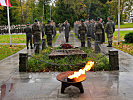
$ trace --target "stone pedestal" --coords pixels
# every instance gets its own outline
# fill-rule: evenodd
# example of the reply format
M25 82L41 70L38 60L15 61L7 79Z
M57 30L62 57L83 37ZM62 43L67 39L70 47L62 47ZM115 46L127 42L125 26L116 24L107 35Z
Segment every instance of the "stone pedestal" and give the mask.
M87 37L87 47L91 47L91 37Z
M40 44L41 43L37 42L35 44L35 53L38 54L40 53Z
M119 64L118 51L116 50L110 50L109 53L109 65L111 66L111 70L119 70Z
M42 39L42 50L46 48L46 39Z
M28 53L20 53L19 56L19 72L26 72L26 69L28 65Z
M100 41L95 41L95 53L100 53Z

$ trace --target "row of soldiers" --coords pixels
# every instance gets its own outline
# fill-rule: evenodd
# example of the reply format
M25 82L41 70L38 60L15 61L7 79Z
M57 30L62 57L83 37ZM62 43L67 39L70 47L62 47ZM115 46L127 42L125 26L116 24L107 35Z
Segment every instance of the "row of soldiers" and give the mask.
M24 33L24 27L27 25L11 25L10 30L11 34L14 33ZM0 26L0 34L7 34L8 32L8 26L4 25L6 26Z
M111 20L110 16L107 18L108 22L107 22L104 30L104 26L104 21L103 23L102 18L98 17L97 20L98 21L94 21L93 19L89 21L84 21L83 19L80 21L76 21L74 24L74 32L76 33L77 37L79 37L81 40L81 47L84 47L85 45L85 36L93 38L95 41L99 41L100 45L101 44L105 42L105 32L107 33L108 43L108 47L112 47L112 40L113 34L115 30L115 25L113 21Z
M56 33L56 27L55 22L48 20L46 26L45 24L45 28L42 23L37 20L39 19L35 19L35 21L31 26L29 22L28 21L26 28L25 26L24 31L26 34L26 41L27 49L29 49L29 46L28 45L30 41L31 50L33 48L32 44L32 40L34 42L34 46L35 48L36 44L40 43L40 40L42 40L43 36L46 35L47 39L48 46L52 46L52 39L55 37ZM33 40L32 38L33 36Z

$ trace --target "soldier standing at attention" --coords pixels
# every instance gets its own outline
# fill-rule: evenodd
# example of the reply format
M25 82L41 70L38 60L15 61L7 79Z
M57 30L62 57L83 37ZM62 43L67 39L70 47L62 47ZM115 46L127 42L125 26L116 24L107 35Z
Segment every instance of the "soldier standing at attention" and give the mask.
M106 24L105 31L107 34L108 42L108 46L106 47L112 47L112 42L113 34L115 30L115 24L110 18L110 17L111 16L107 17L108 22Z
M50 22L52 21L48 20L46 25L45 26L45 33L47 37L47 40L48 46L52 47L52 40L53 28L53 24L52 26Z
M100 21L100 16L99 18L98 16L97 21L95 25L95 33L96 37L95 35L95 40L100 42L101 44L102 42L102 33L104 29L104 27L102 23Z
M104 43L105 41L105 37L104 30L103 28L102 33L102 41L100 42ZM103 18L100 18L100 21L102 24L104 29L104 22L102 19Z
M38 20L36 18L35 21L32 26L33 38L35 42L35 44L40 42L40 40L41 28L39 24L38 25ZM35 45L34 46L35 48Z
M84 19L81 19L81 25L79 27L78 32L80 36L81 43L81 47L85 47L85 35L87 31L87 28L85 24L84 23Z
M30 42L30 48L33 49L32 44L32 27L31 29L30 24L31 23L27 22L27 25L24 29L25 34L26 32L26 43L27 49L29 49L28 44L29 46L29 40Z
M68 43L69 35L70 29L70 25L67 20L66 20L64 24L63 25L65 28L65 35L66 43Z

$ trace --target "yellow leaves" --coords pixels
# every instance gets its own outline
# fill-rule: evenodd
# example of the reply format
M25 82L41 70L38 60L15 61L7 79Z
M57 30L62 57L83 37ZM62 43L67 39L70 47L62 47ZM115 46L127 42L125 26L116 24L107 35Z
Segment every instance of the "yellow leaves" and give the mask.
M0 10L4 10L4 6L0 6Z
M126 44L122 43L121 41L119 46L117 42L115 43L113 43L113 47L114 47L122 51L130 54L133 55L133 44L132 43L128 44Z
M88 7L84 4L82 4L82 7Z

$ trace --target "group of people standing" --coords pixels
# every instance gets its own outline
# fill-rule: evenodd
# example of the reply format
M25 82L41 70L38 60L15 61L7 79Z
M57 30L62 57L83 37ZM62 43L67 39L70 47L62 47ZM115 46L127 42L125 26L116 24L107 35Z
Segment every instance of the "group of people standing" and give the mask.
M112 47L112 40L113 34L115 30L115 25L113 21L112 21L110 17L107 17L108 22L104 26L104 21L103 23L102 18L98 17L96 22L93 19L89 21L88 20L86 21L83 19L80 20L82 21L76 21L74 24L74 32L81 41L81 47L85 47L85 39L86 35L88 40L89 39L88 37L94 38L93 39L101 44L105 42L105 32L107 33L108 43L108 47ZM39 43L42 38L43 38L44 34L46 35L47 41L48 46L52 47L52 39L55 37L56 33L56 26L54 22L49 20L48 20L46 25L45 23L45 31L43 31L43 24L38 22L38 21L36 18L35 21L31 27L30 23L27 23L27 25L24 29L24 30L26 34L26 41L27 49L29 49L28 44L30 40L30 45L32 50L33 49L32 42L33 39L34 41L34 47L35 45L35 44ZM70 29L70 25L67 20L62 24L58 24L59 28L59 30L60 34L64 27L64 30L66 42L67 44L69 41L69 35ZM33 38L32 40L32 36L33 34ZM105 28L103 27L105 26Z
M84 21L84 19L81 19L81 21L76 21L74 24L74 31L78 38L79 37L81 41L81 47L85 47L85 38L87 34L87 37L90 37L94 39L94 40L99 42L99 44L101 44L105 42L105 31L107 34L108 42L108 46L106 47L112 47L112 40L113 34L115 30L115 25L113 21L111 20L110 16L108 17L107 18L108 21L105 26L104 24L105 23L101 20L103 19L99 17L98 16L97 21L94 21L93 19L89 21L87 20L88 21ZM104 25L105 27L104 29Z
M48 46L52 46L52 37L53 39L56 34L56 29L55 22L48 20L46 25L45 26L45 30L44 32L44 28L42 23L37 20L39 19L35 19L35 21L31 26L29 22L27 24L25 28L24 27L24 31L26 34L26 41L27 49L29 49L29 41L30 43L30 48L33 49L33 45L32 45L34 42L34 46L35 48L36 44L40 43L40 39L41 41L44 35L45 34L46 34L47 40L47 42Z

